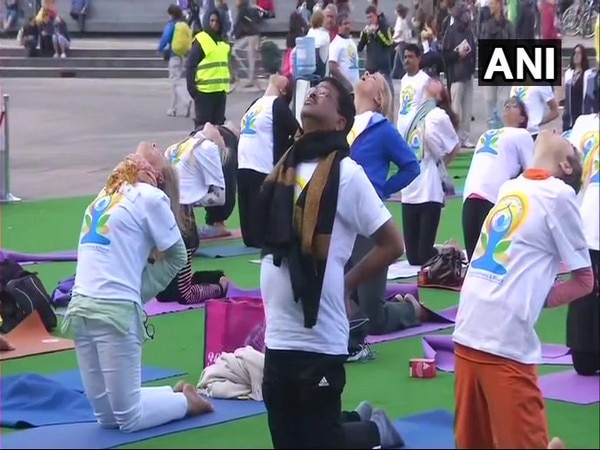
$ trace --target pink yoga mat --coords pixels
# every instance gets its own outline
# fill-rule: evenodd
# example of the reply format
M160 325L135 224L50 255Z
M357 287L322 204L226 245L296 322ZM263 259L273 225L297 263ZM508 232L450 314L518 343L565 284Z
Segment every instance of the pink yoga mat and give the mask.
M544 398L554 400L581 405L588 405L600 402L600 376L581 376L572 370L545 375L538 378L538 384L543 394Z
M372 336L368 336L367 340L370 344L374 344L392 341L434 332L439 331L453 327L456 316L457 307L453 307L436 312L426 308L431 313L430 321L424 323L417 327L410 328L397 332L391 333L384 335Z
M451 335L431 335L423 337L422 342L424 357L435 360L437 369L444 372L454 372L454 343ZM555 344L542 344L542 364L547 365L572 365L572 359L568 348L564 346Z

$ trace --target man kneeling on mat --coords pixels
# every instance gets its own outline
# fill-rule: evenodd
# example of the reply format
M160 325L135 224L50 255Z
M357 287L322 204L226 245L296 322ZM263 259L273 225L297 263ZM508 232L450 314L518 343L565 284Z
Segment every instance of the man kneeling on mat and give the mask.
M541 362L541 344L534 327L543 308L563 305L592 292L593 276L576 194L581 186L582 169L581 156L566 139L549 131L541 131L536 142L532 166L517 178L504 183L498 194L498 201L487 216L462 287L453 338L455 343L456 407L455 431L457 448L470 449L500 448L509 449L539 449L548 447L549 440L544 401L538 385L536 365ZM561 260L571 272L570 280L561 283L555 283Z
M194 206L216 206L225 204L226 188L222 166L231 155L218 128L210 124L206 124L203 128L195 132L185 140L168 148L165 153L165 157L178 174L180 198L170 200L180 203L181 231L186 248L187 260L185 265L167 287L155 297L161 302L171 302L176 301L182 304L197 304L213 298L225 297L228 281L222 271L206 271L192 272L192 259L199 246L200 242L194 212Z

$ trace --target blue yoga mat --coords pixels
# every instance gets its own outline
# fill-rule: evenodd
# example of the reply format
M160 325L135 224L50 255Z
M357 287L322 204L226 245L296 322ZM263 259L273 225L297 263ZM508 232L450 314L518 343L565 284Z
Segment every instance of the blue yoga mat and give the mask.
M455 449L454 427L454 419L453 414L445 410L438 409L396 420L395 425L406 443L404 449Z
M26 374L11 375L2 377L0 383L2 413L0 417L0 425L7 427L19 428L95 421L90 405L85 396L80 375L78 370L71 370L48 375ZM142 383L183 375L182 372L154 367L142 367Z
M259 254L261 249L246 246L242 244L226 244L224 245L216 245L208 247L201 247L196 251L195 256L198 256L208 258L220 258L240 256Z
M118 430L101 428L97 423L83 423L42 427L11 433L2 436L2 449L26 449L39 448L41 444L46 449L107 449L142 441L178 432L224 423L265 413L264 403L252 401L234 400L211 400L216 410L212 413L189 419L185 419L154 428L134 433L123 433Z

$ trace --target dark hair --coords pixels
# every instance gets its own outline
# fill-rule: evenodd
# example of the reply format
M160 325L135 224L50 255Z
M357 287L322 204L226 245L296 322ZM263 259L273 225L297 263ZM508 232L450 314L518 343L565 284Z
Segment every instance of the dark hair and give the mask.
M515 101L519 108L520 115L524 118L524 120L520 125L519 123L519 128L522 128L527 129L529 120L528 111L526 106L524 102L517 97L513 96L508 100Z
M336 18L336 25L339 27L344 21L349 19L349 15L347 13L343 12L338 14Z
M405 18L408 12L408 11L407 7L400 3L401 4L398 4L396 8L396 12L400 17Z
M579 48L581 51L581 65L582 71L586 71L590 67L589 63L589 59L587 53L587 49L581 44L577 44L573 49L570 59L568 68L569 66L570 70L575 68L574 63L574 59L576 50Z
M377 15L377 7L373 5L368 5L365 11L365 13L366 15L373 14Z
M450 97L447 89L442 83L442 90L440 91L441 99L436 101L436 105L440 108L445 111L449 118L454 128L458 130L460 122L457 114L453 110L451 106ZM442 81L436 78L432 79L436 79L441 82Z
M346 120L346 126L344 130L345 133L349 133L353 126L356 113L353 96L351 92L346 88L342 82L335 78L331 77L326 77L321 80L321 83L327 83L334 87L334 88L338 93L337 109L339 114Z
M297 12L292 12L289 18L289 27L290 29L286 37L286 46L288 49L295 48L296 44L295 42L296 38L300 37L305 35L307 31L307 25L302 16Z
M421 51L418 45L413 43L408 43L410 44L405 45L403 52L404 53L406 53L408 51L414 53L416 57L420 57L421 55Z
M182 10L179 6L175 4L171 4L167 9L167 12L169 16L176 20L180 20L183 19L183 14Z

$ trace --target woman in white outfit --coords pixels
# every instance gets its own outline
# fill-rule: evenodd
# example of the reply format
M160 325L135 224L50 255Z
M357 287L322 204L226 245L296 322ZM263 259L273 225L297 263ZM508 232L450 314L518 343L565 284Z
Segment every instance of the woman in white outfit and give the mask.
M65 317L63 331L74 334L75 348L84 388L100 426L132 432L154 427L175 420L212 411L212 406L198 395L193 385L181 383L176 386L141 387L141 357L143 340L153 337L146 327L143 304L167 286L186 262L186 251L178 225L179 191L177 177L173 169L154 145L142 143L135 154L129 156L114 169L105 186L85 211L79 242L76 275L72 298ZM149 262L152 253L155 261Z

